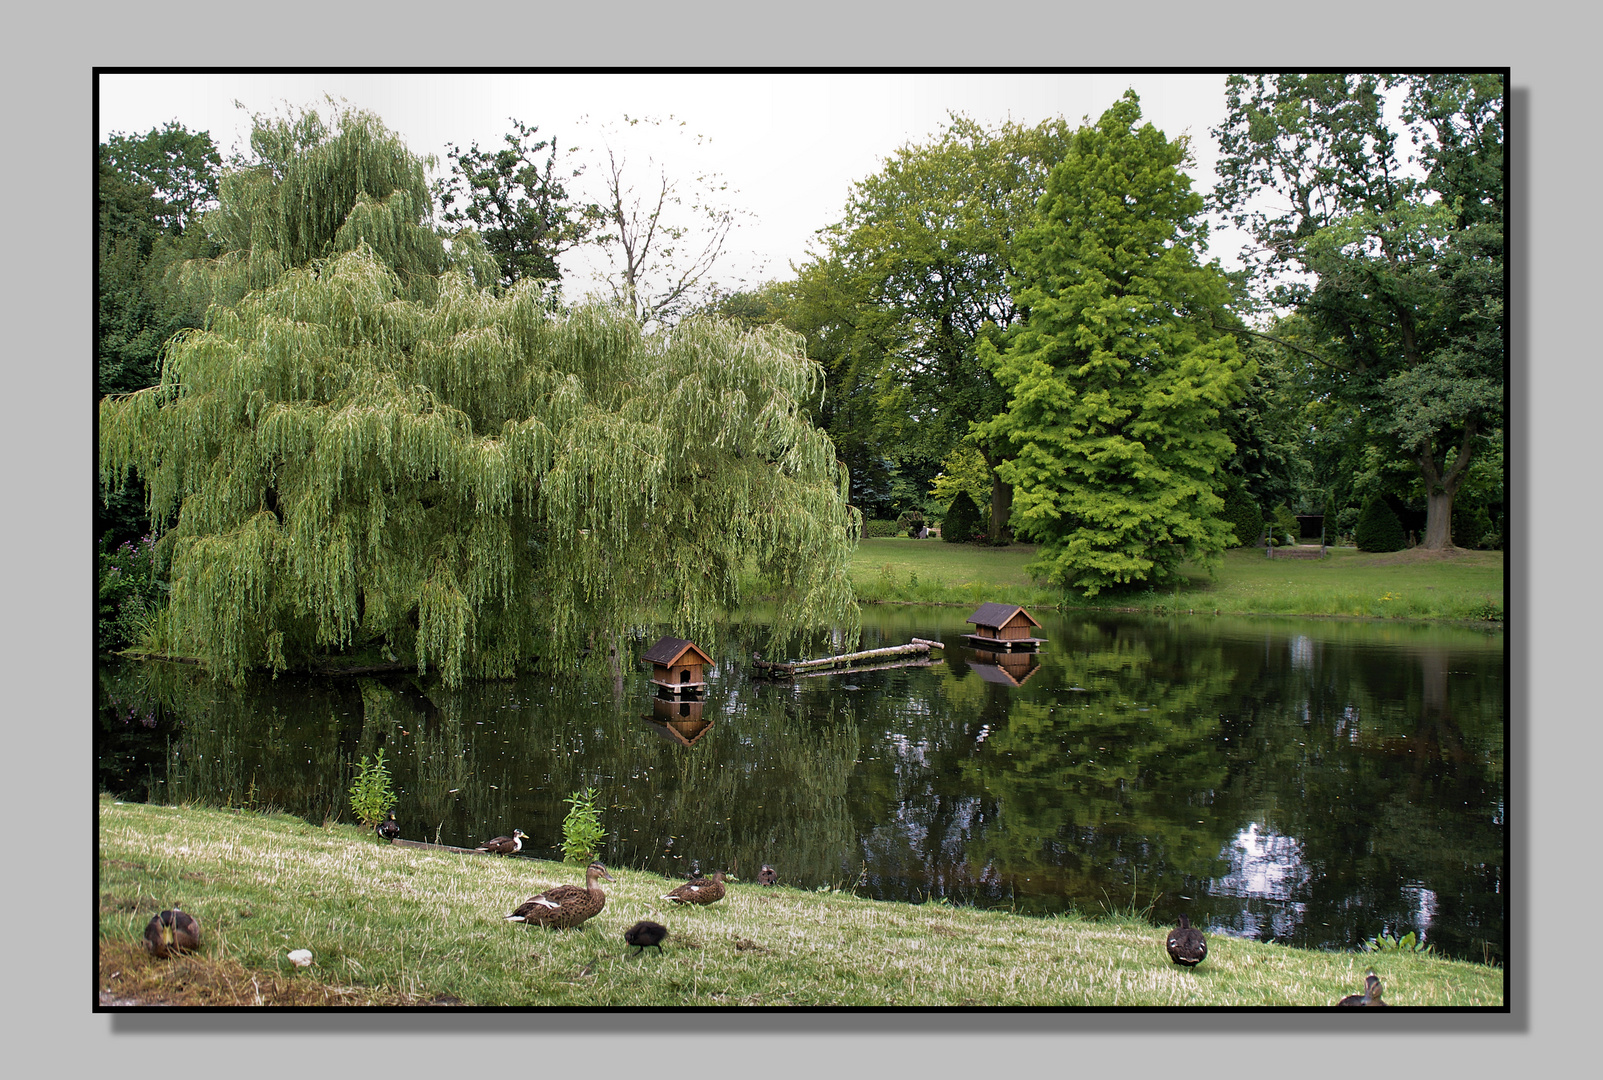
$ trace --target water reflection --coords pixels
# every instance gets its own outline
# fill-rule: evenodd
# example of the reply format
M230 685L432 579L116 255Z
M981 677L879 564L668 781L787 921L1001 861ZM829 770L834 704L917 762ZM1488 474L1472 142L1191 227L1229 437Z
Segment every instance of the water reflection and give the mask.
M344 816L352 763L384 746L394 772L404 836L464 846L522 827L532 855L557 855L566 795L589 786L601 793L608 862L681 876L692 860L751 878L762 863L774 864L788 884L855 888L860 895L1006 906L1025 913L1153 906L1159 923L1184 912L1213 930L1345 950L1376 934L1416 931L1453 956L1501 955L1504 779L1502 637L1478 632L1295 620L1169 620L1045 615L1041 653L1000 654L953 646L923 664L766 683L747 671L758 626L733 624L710 646L706 692L693 699L657 698L645 667L487 684L455 692L409 677L340 681L282 678L239 692L214 687L192 670L163 664L104 669L100 676L97 770L101 786L127 797L286 809L315 821ZM921 639L960 641L963 609L868 610L861 649ZM794 642L793 657L827 654L831 642Z

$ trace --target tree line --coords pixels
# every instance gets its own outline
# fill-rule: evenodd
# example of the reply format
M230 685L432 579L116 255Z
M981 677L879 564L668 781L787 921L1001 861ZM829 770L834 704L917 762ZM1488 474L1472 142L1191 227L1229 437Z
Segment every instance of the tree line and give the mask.
M1093 123L985 126L957 114L929 141L900 147L859 183L794 278L740 291L720 289L715 272L739 213L721 201L722 181L633 163L604 139L599 184L584 197L574 149L516 119L501 146L451 146L437 178L378 118L344 107L256 118L249 150L224 165L209 136L171 124L141 136L113 135L100 147L97 396L100 400L102 571L150 535L146 618L130 624L148 649L201 655L231 676L338 652L442 671L451 682L602 647L665 602L692 628L737 602L742 575L756 571L799 620L853 621L844 568L862 520L919 511L936 520L973 497L985 539L1037 542L1036 573L1076 593L1162 582L1302 510L1350 532L1365 507L1423 508L1422 542L1438 548L1491 530L1486 509L1500 507L1503 388L1503 81L1500 75L1231 77L1217 189L1192 191L1190 143L1147 124L1130 92ZM560 256L593 244L612 258L611 297L572 303L564 293ZM1229 216L1258 246L1245 271L1228 274L1206 256L1208 211Z

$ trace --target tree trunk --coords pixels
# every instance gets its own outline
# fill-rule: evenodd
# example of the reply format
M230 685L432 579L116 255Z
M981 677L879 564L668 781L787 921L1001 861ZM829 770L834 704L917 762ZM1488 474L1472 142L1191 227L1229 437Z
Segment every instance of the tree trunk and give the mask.
M1452 546L1451 533L1451 515L1454 492L1438 490L1429 494L1427 500L1427 518L1424 537L1421 546L1428 549L1445 549Z
M1421 546L1427 549L1446 549L1452 547L1451 516L1454 496L1466 477L1476 429L1472 423L1464 429L1455 459L1445 473L1439 471L1434 454L1428 445L1418 460L1427 496L1427 518L1424 537Z
M1005 543L1008 538L1007 532L1013 498L1013 489L1011 485L1002 480L996 472L996 467L1002 459L993 457L986 447L981 446L982 456L991 472L991 486L990 517L988 535L991 544Z

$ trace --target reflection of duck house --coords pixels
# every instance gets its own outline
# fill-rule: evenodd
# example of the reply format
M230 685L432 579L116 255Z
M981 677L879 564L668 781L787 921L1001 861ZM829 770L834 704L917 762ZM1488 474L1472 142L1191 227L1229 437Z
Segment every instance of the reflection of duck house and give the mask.
M657 696L653 698L653 715L647 719L658 732L673 741L685 746L693 745L713 724L713 720L702 717L706 702L686 698Z
M706 687L705 670L713 665L712 659L694 644L686 640L665 636L641 657L652 665L651 683L674 695L698 694Z
M983 681L1013 686L1020 686L1035 674L1041 666L1035 653L1026 651L1003 653L976 651L975 660L969 666Z
M1020 606L997 603L984 603L964 621L976 625L975 633L963 635L975 646L997 651L1010 651L1016 649L1033 650L1048 639L1032 637L1032 630L1041 624Z

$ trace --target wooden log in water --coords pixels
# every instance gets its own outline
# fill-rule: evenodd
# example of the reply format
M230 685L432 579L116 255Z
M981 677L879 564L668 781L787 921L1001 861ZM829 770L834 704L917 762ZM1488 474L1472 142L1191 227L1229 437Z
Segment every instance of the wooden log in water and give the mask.
M911 660L891 663L858 667L854 666L846 669L829 669L804 672L794 675L795 678L804 678L819 677L831 675L842 675L873 671L913 667L924 667L937 666L944 661L924 660Z
M921 639L911 644L863 651L823 658L785 663L763 661L754 655L753 662L759 672L777 677L789 676L809 669L847 665L865 659L894 656L927 655L932 646L945 648L940 643L930 642Z

